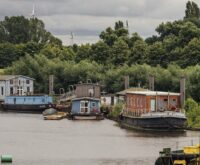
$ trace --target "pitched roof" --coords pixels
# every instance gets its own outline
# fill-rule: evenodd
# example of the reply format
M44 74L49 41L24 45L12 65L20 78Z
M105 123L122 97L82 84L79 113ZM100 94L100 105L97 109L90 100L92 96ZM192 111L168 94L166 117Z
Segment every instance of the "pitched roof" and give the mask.
M0 81L3 80L8 80L20 77L23 77L27 79L31 79L34 80L34 79L26 76L20 75L0 75Z

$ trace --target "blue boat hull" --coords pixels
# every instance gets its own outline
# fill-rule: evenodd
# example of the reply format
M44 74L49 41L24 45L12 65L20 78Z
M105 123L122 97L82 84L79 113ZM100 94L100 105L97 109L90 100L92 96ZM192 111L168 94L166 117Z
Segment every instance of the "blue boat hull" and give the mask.
M16 104L2 104L3 110L7 110L20 111L34 111L41 112L48 108L54 107L54 105L52 104L44 104L32 105Z

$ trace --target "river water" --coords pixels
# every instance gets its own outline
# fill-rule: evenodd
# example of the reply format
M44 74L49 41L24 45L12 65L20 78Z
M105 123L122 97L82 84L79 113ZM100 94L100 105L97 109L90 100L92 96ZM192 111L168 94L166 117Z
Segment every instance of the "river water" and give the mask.
M200 132L195 132L189 131L182 133L164 132L141 132L130 130L122 129L113 121L107 119L100 121L73 121L65 119L58 121L44 121L40 114L5 113L0 113L0 154L9 154L13 155L13 165L153 165L163 147L170 147L174 149L193 143L197 143L199 140Z

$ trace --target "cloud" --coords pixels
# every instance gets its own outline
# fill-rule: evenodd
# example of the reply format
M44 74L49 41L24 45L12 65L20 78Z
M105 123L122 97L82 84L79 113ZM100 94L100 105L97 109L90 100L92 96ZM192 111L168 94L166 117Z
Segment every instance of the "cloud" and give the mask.
M130 32L137 32L144 37L150 36L155 33L155 29L161 22L170 21L183 18L184 16L185 7L187 0L108 0L56 0L58 1L52 0L0 0L0 19L2 20L4 16L21 15L28 17L30 17L32 10L33 3L35 7L36 16L44 21L47 30L58 36L62 39L64 38L66 40L65 36L70 34L72 31L77 37L79 43L92 42L96 42L101 31L105 30L105 28L109 26L113 26L116 21L121 20L125 22L127 19L129 22L129 28ZM200 4L200 0L194 1L198 4ZM66 41L63 42L67 43Z

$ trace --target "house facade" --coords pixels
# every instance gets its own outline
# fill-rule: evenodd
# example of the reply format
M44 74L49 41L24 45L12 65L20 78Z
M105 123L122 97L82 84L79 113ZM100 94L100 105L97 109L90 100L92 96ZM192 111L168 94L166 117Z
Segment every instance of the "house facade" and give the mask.
M34 93L33 83L34 79L26 76L18 75L0 75L0 101L3 101L6 95L7 96L17 95L21 96L26 95L30 95Z

